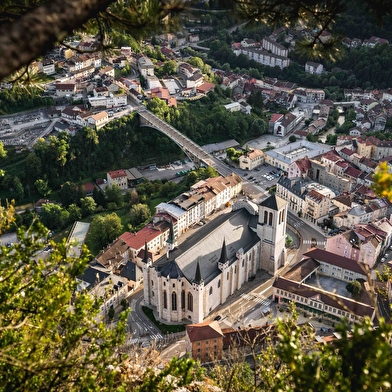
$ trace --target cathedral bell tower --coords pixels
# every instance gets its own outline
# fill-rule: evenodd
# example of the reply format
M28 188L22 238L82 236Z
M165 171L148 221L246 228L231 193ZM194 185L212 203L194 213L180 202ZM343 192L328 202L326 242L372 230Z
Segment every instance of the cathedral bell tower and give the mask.
M148 248L147 242L145 240L145 245L143 258L142 261L143 277L143 281L145 282L149 282L150 280L150 268L152 265L152 260L149 253ZM148 284L144 284L144 300L147 305L149 303L151 294L149 285Z
M277 274L278 269L284 266L286 262L286 251L285 247L286 233L287 209L287 202L275 195L273 195L268 198L259 204L259 214L257 228L257 233L261 241L260 263L261 268L273 275Z
M169 258L169 254L177 245L177 238L175 237L173 225L172 220L170 220L169 235L166 241L166 250L167 258Z

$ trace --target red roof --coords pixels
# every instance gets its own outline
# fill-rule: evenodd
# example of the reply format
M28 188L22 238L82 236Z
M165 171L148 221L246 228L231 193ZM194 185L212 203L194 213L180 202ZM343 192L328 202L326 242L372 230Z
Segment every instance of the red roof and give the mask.
M312 258L318 261L323 261L330 264L364 275L365 279L367 275L366 266L367 265L363 265L357 261L352 259L347 258L325 250L317 248L314 248L309 251L303 254L303 255L307 257Z
M186 325L186 331L188 336L191 342L207 340L216 338L220 338L224 336L219 325L218 321L207 321L202 323L196 324Z
M146 241L147 244L153 240L160 235L161 235L161 231L157 230L152 225L148 225L136 233L126 232L122 234L119 238L123 240L129 246L133 249L137 249L138 250L145 246Z
M120 170L112 171L111 171L108 173L112 179L121 177L125 177L127 176L125 170L121 169Z
M283 115L282 114L278 114L274 113L275 114L272 114L270 121L271 122L275 122L282 118Z
M95 191L94 190L94 184L90 182L82 184L84 188L87 193Z
M215 88L215 84L206 82L201 85L197 87L197 91L201 93L207 93L213 89Z

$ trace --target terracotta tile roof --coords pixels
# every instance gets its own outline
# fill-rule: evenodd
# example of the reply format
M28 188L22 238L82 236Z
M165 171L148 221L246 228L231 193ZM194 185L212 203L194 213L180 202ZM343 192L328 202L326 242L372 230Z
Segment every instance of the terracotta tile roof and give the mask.
M305 257L313 258L318 261L322 261L354 272L361 274L366 278L367 272L367 267L355 260L350 259L327 251L322 249L314 248L304 254Z
M284 276L287 279L293 280L294 281L301 282L305 279L312 273L316 270L317 270L320 265L320 263L314 259L312 258L308 258L302 260L292 267Z
M323 304L346 311L349 311L356 315L363 317L372 317L374 310L372 306L361 303L345 297L339 296L305 284L300 284L294 281L280 277L277 277L273 284L273 287L292 293L299 295L305 298L311 299L317 297Z
M354 167L348 166L344 173L349 176L356 178L360 177L360 176L362 172L359 170L354 168Z
M145 242L149 243L150 242L162 234L160 230L157 229L150 224L146 226L140 230L136 233L126 232L121 235L120 239L124 240L132 249L138 250L145 246Z
M323 154L322 157L331 161L336 162L337 162L342 159L335 150L330 150Z
M108 173L112 179L117 178L123 177L127 177L126 171L122 169L114 171L111 171Z
M318 203L321 203L325 197L325 196L320 193L314 189L312 189L306 194L306 198L307 197Z
M275 122L279 120L284 116L281 114L280 114L275 113L271 115L270 123L271 122Z
M186 332L191 342L195 342L200 341L212 339L221 338L224 336L218 322L216 321L206 321L202 323L186 325Z

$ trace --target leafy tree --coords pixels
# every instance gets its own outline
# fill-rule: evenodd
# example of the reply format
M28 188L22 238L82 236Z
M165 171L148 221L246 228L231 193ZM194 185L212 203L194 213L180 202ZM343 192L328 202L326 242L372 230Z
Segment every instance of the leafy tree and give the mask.
M67 250L64 242L58 245L53 253L44 260L35 255L45 246L34 238L48 237L48 230L37 222L27 231L22 227L18 232L18 243L9 248L3 246L0 255L3 278L0 282L0 357L0 391L72 391L91 390L110 391L114 389L115 373L109 366L116 366L119 359L114 350L125 341L125 312L113 329L107 329L101 321L95 321L100 306L92 300L89 295L81 292L75 295L77 286L76 277L82 273L86 266L88 255L84 249L80 257L73 259L66 257ZM12 219L13 214L11 208L3 208L0 213L1 219L0 233L4 232Z
M112 213L104 216L100 215L95 217L91 223L86 241L89 245L92 250L97 250L101 249L105 247L111 242L119 236L122 232L123 227L120 219L116 213Z
M130 223L134 226L138 226L142 224L142 223L146 223L150 218L151 216L151 212L147 204L140 204L135 204L131 206L130 213Z
M76 221L80 220L82 216L82 212L80 206L79 208L76 204L72 204L68 206L69 217L70 221Z
M79 205L80 203L81 194L77 185L69 181L68 181L63 184L63 185L60 190L60 194L59 194L62 205L66 208L71 204L75 204Z
M42 206L41 216L41 220L44 225L49 229L53 230L61 228L67 224L69 217L69 212L57 204L51 203L47 203Z
M34 184L38 191L43 197L47 197L51 194L51 190L48 185L48 181L43 179L37 179Z
M3 142L0 141L0 159L5 157L7 156L7 152L4 148Z
M326 138L326 144L332 145L336 145L337 139L338 136L335 134L328 134Z
M93 197L88 196L83 198L80 201L81 205L81 209L83 216L87 216L93 214L95 211L97 207L97 203L95 201Z
M112 321L114 317L115 313L115 311L113 305L111 305L108 311L108 317L110 321Z
M362 291L362 287L359 281L355 280L356 281L349 282L346 286L347 291L350 292L353 296L357 296Z
M123 203L123 196L121 192L121 189L116 185L114 185L111 187L108 186L105 191L106 193L106 198L108 203L114 203L117 207L121 207Z
M296 142L297 139L295 135L291 135L289 138L289 142L292 143Z

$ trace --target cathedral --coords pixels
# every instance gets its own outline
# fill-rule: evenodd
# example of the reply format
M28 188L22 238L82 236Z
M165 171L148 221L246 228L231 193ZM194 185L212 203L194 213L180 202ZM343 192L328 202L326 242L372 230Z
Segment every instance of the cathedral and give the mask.
M286 261L285 241L286 233L287 203L274 194L258 205L247 200L240 200L234 203L231 212L221 215L202 227L191 236L178 245L172 229L167 242L166 253L154 263L148 257L148 251L143 261L144 299L145 305L155 310L160 320L176 323L190 322L199 324L219 305L223 303L245 283L256 275L259 270L264 270L274 276Z

